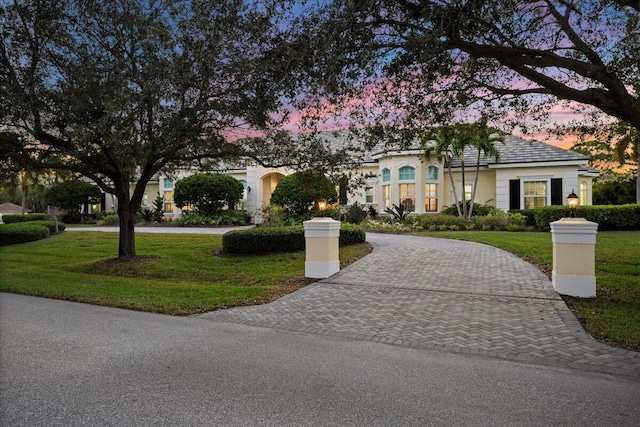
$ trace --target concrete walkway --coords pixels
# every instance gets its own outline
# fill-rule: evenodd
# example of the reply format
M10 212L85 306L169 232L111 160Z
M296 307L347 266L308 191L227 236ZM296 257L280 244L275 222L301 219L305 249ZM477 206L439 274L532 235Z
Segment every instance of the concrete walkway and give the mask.
M202 314L198 318L297 332L376 342L417 349L431 349L548 365L584 369L640 377L640 353L614 348L595 341L588 335L554 290L546 276L536 268L505 251L481 244L450 240L368 233L367 240L374 245L374 252L329 278L313 284L272 303L260 306L242 307Z

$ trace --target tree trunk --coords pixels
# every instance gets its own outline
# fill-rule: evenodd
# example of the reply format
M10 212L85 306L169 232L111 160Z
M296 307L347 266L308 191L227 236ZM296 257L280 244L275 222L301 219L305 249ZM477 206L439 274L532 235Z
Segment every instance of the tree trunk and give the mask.
M449 175L452 188L452 190L454 197L454 201L458 214L458 216L462 216L457 196L457 192L455 186L454 180L452 174L450 163L450 159L449 158L448 175Z
M474 207L476 195L476 191L479 174L480 159L481 155L481 151L479 150L478 149L478 154L476 166L476 170L472 192L472 196L468 215L468 219L470 220L472 216L472 214Z
M465 219L467 216L466 191L465 180L465 162L464 147L463 150L461 157L462 163L461 174L462 172L462 215Z
M119 218L119 224L120 228L119 233L119 245L118 254L119 258L128 257L133 257L136 255L135 238L135 211L132 211L129 196L128 188L120 192L118 199L118 207L117 211Z
M26 184L25 180L24 171L20 178L20 182L21 200L21 213L24 214L26 213L26 202L27 204L26 197Z

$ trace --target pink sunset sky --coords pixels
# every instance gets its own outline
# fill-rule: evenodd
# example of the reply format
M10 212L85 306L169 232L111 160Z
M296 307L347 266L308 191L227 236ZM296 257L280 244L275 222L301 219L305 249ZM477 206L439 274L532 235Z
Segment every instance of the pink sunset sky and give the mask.
M557 125L566 124L570 122L579 120L585 117L585 113L575 111L558 103L550 110L548 119L543 123L545 128L550 129ZM577 141L577 137L573 136L558 137L547 131L541 131L533 133L524 134L516 129L512 134L525 138L530 138L567 149L571 147L573 143ZM299 111L295 111L290 114L288 123L284 124L284 129L293 132L298 132L302 124L302 113ZM346 120L342 122L332 119L328 119L325 124L319 127L320 130L338 130L348 128L348 123Z

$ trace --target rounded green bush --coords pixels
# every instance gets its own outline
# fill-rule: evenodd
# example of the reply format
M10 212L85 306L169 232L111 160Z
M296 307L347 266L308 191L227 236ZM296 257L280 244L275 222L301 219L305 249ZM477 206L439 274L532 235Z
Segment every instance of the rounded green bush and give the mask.
M311 170L303 171L295 174L286 176L279 182L271 196L270 203L281 206L288 213L292 215L302 215L307 214L317 201L324 198L330 205L337 201L337 193L334 185L328 177L321 173Z
M243 230L235 230L225 233L222 238L222 252L228 254L245 254L300 251L305 249L305 244L304 227L301 225L294 226L274 227L262 227ZM339 242L340 246L344 246L357 243L364 242L367 236L362 228L357 225L341 223Z
M10 245L40 240L50 236L50 229L46 224L30 222L24 223L0 224L0 246Z
M345 214L345 220L349 223L355 224L359 224L367 218L367 211L365 210L365 206L357 202L347 207Z
M34 213L32 214L11 214L3 215L2 219L5 224L18 223L22 222L39 221L47 219L47 215L43 213Z
M56 233L56 228L55 221L51 220L46 220L48 221L35 221L31 223L45 225L49 230L51 235L52 234ZM58 232L63 232L66 228L66 224L60 221L58 221Z
M177 207L193 206L196 211L205 214L213 214L219 212L226 206L233 207L242 197L244 187L240 181L226 174L206 174L200 173L181 179L175 183L174 196L174 201Z

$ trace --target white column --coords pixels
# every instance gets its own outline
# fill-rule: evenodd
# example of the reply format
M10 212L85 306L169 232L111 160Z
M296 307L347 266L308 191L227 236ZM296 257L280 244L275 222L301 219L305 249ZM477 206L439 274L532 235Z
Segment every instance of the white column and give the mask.
M326 278L340 271L339 249L340 222L329 218L314 218L304 222L305 238L305 252L306 256L305 267L305 277L314 278Z
M584 298L596 296L595 257L595 245L598 224L586 220L582 218L564 218L551 224L551 228L553 247L553 260L552 283L555 290L560 294Z

